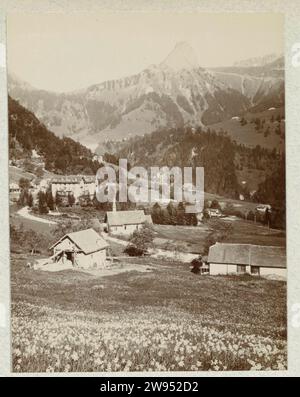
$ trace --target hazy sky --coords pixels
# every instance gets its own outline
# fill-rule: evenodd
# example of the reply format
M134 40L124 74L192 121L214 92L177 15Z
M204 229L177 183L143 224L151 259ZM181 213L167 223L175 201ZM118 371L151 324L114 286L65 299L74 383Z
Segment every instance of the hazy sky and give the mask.
M274 53L283 53L283 16L279 14L181 14L120 13L116 14L43 14L10 14L7 19L8 61L8 70L36 87L54 91L70 91L107 80L121 77L137 73L152 64L161 62L174 47L177 42L186 41L193 47L201 66L228 66L239 60Z

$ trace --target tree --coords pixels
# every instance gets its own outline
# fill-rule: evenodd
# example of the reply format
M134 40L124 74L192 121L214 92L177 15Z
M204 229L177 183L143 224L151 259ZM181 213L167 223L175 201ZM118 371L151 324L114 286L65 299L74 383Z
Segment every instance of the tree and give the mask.
M33 197L31 193L28 193L27 202L27 204L31 209L33 205Z
M185 206L183 202L180 202L177 207L177 224L180 225L185 225L186 221L186 219Z
M269 209L270 208L266 208L265 213L265 217L264 221L265 225L267 225L269 228L270 226L271 215Z
M27 205L28 205L28 196L29 194L27 189L22 189L18 200L18 205L19 205L23 207Z
M131 253L136 254L133 256L142 256L147 254L150 247L152 247L153 243L154 235L153 229L150 224L146 224L144 225L143 225L142 229L134 231L133 235L132 236L129 241L129 243L125 249L124 252L129 254L130 255Z
M210 207L210 208L215 209L221 209L220 205L218 201L219 200L213 199L215 200L212 200Z
M190 226L197 226L198 222L198 221L197 217L195 213L186 213L185 216L185 223Z
M43 168L40 166L38 166L35 170L35 172L36 176L40 178L43 177L44 173Z
M241 126L243 126L247 124L247 121L243 116L240 121Z
M200 269L203 263L202 261L202 257L200 254L198 257L193 259L191 262L191 265L194 267L190 270L195 274L199 274L200 273Z
M162 224L162 211L160 205L157 203L156 202L152 208L151 214L152 218L154 224Z
M177 211L175 207L171 201L170 201L168 205L167 206L167 210L169 217L170 224L175 225L177 222Z
M20 189L27 189L27 190L29 189L31 185L31 181L27 178L21 177L19 180L19 185Z
M61 206L62 202L62 200L60 195L57 191L55 197L55 204L57 207Z
M69 193L68 196L68 203L71 208L75 203L75 199L73 194Z
M49 211L49 209L47 205L46 199L46 195L43 191L39 191L38 196L38 209L40 214L47 214Z
M54 201L51 189L48 189L46 192L46 202L48 207L52 212L54 209Z

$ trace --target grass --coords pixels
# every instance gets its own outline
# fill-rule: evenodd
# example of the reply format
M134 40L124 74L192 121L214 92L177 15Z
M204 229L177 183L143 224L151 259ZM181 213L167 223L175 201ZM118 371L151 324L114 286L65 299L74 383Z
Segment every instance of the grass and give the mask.
M209 126L212 129L218 131L222 130L227 132L232 139L246 146L253 147L257 145L270 149L277 148L284 149L284 140L279 137L275 132L277 124L276 122L271 123L271 118L273 115L276 120L277 115L284 116L284 108L278 108L271 111L267 110L259 113L248 113L244 115L245 119L249 122L246 125L242 126L238 120L229 119ZM257 118L264 120L265 118L266 122L264 130L269 126L271 131L269 136L265 137L263 132L259 132L255 130L255 124L250 121ZM285 127L283 122L281 122L281 127L283 131Z
M211 230L208 223L197 227L164 225L154 225L154 229L156 233L155 237L159 243L161 238L161 247L167 249L168 245L172 244L180 250L184 252L198 253L202 253L205 246L205 240ZM273 246L284 246L286 241L285 232L279 230L271 229L261 224L250 221L246 221L241 219L237 219L233 221L225 221L231 223L232 229L224 242L233 243L243 243Z
M150 258L126 258L123 263L145 264L152 268L152 272L142 273L134 271L107 277L96 276L78 271L65 271L53 273L32 270L25 267L26 256L13 255L11 263L12 303L13 367L16 372L39 371L95 371L184 370L284 369L286 365L286 283L247 276L198 276L191 273L188 265L165 260L157 260Z

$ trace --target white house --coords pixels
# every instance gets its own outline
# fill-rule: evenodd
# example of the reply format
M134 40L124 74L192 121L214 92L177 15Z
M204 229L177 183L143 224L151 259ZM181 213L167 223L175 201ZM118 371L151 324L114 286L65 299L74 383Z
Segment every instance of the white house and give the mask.
M21 192L19 185L13 182L9 184L9 199L14 202L19 200Z
M213 217L222 217L222 211L221 213L220 209L210 208L206 208L205 210L207 214L210 218Z
M67 263L76 267L87 269L92 268L103 268L106 264L106 249L108 246L107 242L93 229L88 229L66 234L49 248L54 251L51 259L53 263L57 263L63 266Z
M132 234L136 230L141 229L146 222L152 224L152 220L151 215L145 215L144 210L130 210L128 211L111 211L107 212L106 217L107 229L110 234Z
M96 180L94 176L74 175L69 175L65 176L61 176L53 178L50 182L52 194L55 198L56 192L62 196L68 196L68 194L72 194L77 202L80 196L90 196L92 199L95 192L96 186Z
M208 260L209 266L209 271L211 275L226 274L241 274L246 273L263 276L272 275L286 277L286 252L285 247L269 246L264 246L248 244L217 243L209 248Z

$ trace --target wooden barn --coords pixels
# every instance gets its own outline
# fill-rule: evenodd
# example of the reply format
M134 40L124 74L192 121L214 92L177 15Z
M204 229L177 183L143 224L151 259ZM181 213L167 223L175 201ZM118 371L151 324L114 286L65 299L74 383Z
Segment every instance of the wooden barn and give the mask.
M209 272L211 275L224 274L241 274L246 273L263 276L270 275L274 275L286 278L286 251L285 247L271 246L263 246L247 244L216 243L209 248L208 260L209 266Z
M136 230L141 229L145 223L152 223L151 215L146 215L143 210L131 210L127 211L111 211L107 212L106 217L107 229L110 234L132 234Z
M49 248L53 250L53 252L51 259L53 263L65 265L67 263L73 266L86 269L95 268L103 268L106 264L106 251L108 244L94 229L90 228L90 229L83 230L66 234Z

